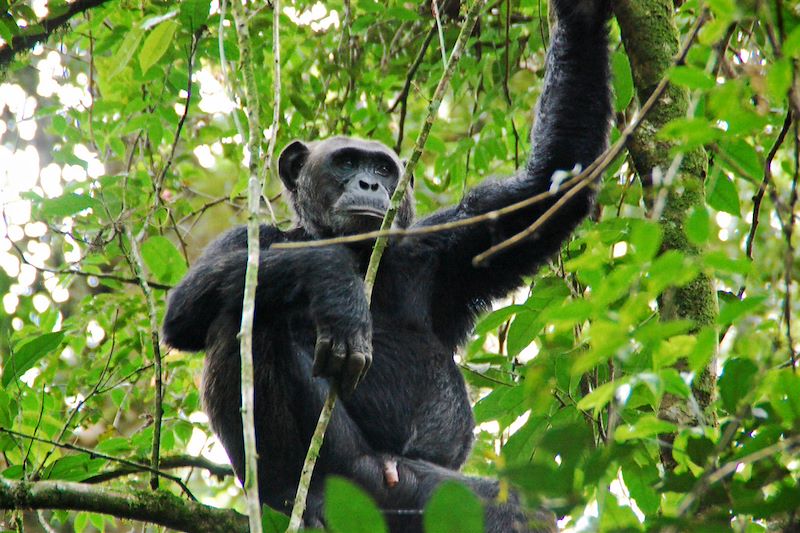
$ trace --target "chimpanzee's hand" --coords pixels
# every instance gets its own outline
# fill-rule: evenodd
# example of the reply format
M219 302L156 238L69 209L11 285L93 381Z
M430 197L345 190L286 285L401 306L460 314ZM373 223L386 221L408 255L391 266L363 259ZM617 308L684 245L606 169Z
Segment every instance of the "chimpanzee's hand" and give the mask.
M332 378L338 387L340 394L346 396L352 393L371 365L372 359L372 335L371 324L368 322L360 327L348 331L343 329L326 326L318 326L313 368L313 375Z
M551 9L555 11L556 17L559 23L572 27L587 29L598 24L604 24L608 19L611 13L611 9L610 0L551 0Z

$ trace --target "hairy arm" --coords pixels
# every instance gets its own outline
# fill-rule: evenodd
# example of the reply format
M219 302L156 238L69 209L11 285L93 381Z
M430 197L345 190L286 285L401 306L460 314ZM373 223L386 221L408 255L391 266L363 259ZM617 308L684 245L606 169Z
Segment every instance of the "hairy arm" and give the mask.
M502 181L485 183L471 190L457 206L438 212L421 221L419 225L428 225L467 218L498 209L549 190L553 174L558 171L570 171L576 167L586 168L606 147L611 113L607 35L608 4L606 0L554 0L550 5L556 11L559 21L552 35L547 57L544 88L538 104L532 136L532 151L525 167L514 176ZM493 257L487 265L474 267L471 259L491 246L520 232L530 225L558 200L556 196L495 220L427 237L425 248L438 256L434 317L434 326L446 343L457 343L470 327L474 313L494 298L502 296L521 283L522 277L533 273L538 266L557 251L561 244L588 213L594 194L589 187L569 201L531 237L517 246Z
M344 392L352 390L369 365L371 358L371 320L361 277L357 271L353 256L345 247L337 246L289 250L271 250L269 245L286 239L284 234L269 226L261 226L261 250L256 297L256 322L265 324L294 310L307 311L317 327L317 344L315 356L315 374L341 377ZM204 349L210 324L221 314L241 314L247 258L246 228L240 227L230 231L209 246L184 279L171 294L163 327L165 342L182 350L195 351Z

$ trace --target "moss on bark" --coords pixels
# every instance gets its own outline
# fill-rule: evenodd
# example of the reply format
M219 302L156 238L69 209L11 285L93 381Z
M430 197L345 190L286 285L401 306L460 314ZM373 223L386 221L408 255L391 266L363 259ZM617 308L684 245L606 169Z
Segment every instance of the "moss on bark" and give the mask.
M674 22L674 5L672 0L619 0L614 3L614 10L621 29L622 40L629 58L639 102L645 101L670 68L679 48L679 34ZM707 167L707 159L704 149L698 148L684 153L660 218L660 223L664 232L663 249L680 251L688 256L695 255L699 252L687 239L685 231L686 218L693 207L704 206L704 184ZM652 184L654 170L666 175L673 161L671 151L673 144L657 137L658 131L671 120L687 116L689 108L689 94L682 88L670 85L635 134L628 147L637 173L645 186ZM681 318L693 320L697 328L715 323L718 311L715 291L711 279L702 274L685 286L666 290L659 303L662 320ZM698 413L682 399L667 395L661 405L660 416L681 425L698 424ZM716 381L712 362L694 381L693 389L700 408L707 413L705 423L713 423L714 419L708 411L714 396ZM665 453L661 455L667 468L673 465L671 454Z

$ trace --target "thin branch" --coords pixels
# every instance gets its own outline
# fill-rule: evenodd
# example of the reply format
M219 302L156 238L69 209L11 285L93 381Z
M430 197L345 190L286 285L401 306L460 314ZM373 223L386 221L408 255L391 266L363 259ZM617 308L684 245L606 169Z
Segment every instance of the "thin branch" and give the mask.
M130 247L130 251L125 253L126 258L138 279L142 291L145 297L148 314L154 366L155 388L153 432L151 456L151 466L155 471L151 474L150 485L152 490L156 490L158 486L158 476L161 429L163 413L163 378L162 361L160 349L158 316L154 295L145 276L145 267L139 247L130 225L125 225L125 231Z
M407 191L414 168L420 157L452 75L481 12L486 0L475 0L468 13L454 48L428 108L428 114L419 135L413 152L407 163L391 199L390 205L381 225L381 230L385 231L390 228ZM305 507L306 499L314 468L336 401L336 388L331 386L323 406L306 455L287 533L298 531ZM365 277L365 291L367 302L371 301L372 291L380 260L387 243L387 237L380 237L375 242Z
M239 333L241 376L240 388L241 394L241 413L245 462L244 485L248 518L251 533L261 533L262 529L258 479L258 461L255 428L255 393L252 343L256 290L258 278L260 252L259 225L259 200L261 196L261 185L258 178L261 159L261 142L262 132L259 119L260 107L254 69L247 11L243 0L233 0L232 11L235 23L240 54L240 63L244 81L245 107L249 125L249 136L248 140L249 162L247 242L248 250L241 324ZM274 0L273 10L274 18L273 32L277 35L279 11L278 0Z
M60 275L77 275L83 277L94 277L100 279L107 279L123 283L136 285L140 285L140 280L134 278L130 278L113 274L92 272L84 271L71 268L63 269L58 269L36 265L28 260L23 250L14 242L9 240L9 241L19 257L23 262L40 272L45 272ZM149 287L161 290L170 290L173 286L148 280ZM78 263L72 263L69 265L75 265Z
M683 499L678 508L678 516L683 517L691 508L695 502L704 495L711 486L726 477L734 473L740 465L745 465L754 463L767 458L772 457L781 452L790 452L800 445L800 435L796 435L789 438L727 463L715 470L709 471L702 477L691 491Z
M764 165L764 174L758 190L753 199L753 214L751 227L746 240L746 255L748 259L752 260L753 243L759 222L760 208L769 183L772 177L771 165L779 149L782 145L792 123L792 111L788 110L782 128L769 152Z
M189 113L192 97L192 80L195 54L197 50L201 34L204 30L204 27L193 33L188 58L186 95L183 112L180 117L176 128L171 146L170 152L161 171L155 180L154 189L154 206L157 208L161 200L161 193L164 181L174 159L181 133Z
M201 456L179 455L180 456L162 457L160 463L161 472L167 469L186 468L201 468L220 479L234 475L233 469L228 465L217 463L205 458ZM82 480L83 483L94 484L106 482L121 477L139 473L143 471L141 467L146 465L132 466L134 465L127 465L116 469L103 472Z
M59 509L100 513L120 518L152 523L181 531L204 533L247 533L247 524L244 517L234 511L218 509L195 502L183 500L167 492L119 492L81 483L58 481L42 481L31 483L0 478L0 509Z
M795 225L795 209L798 199L798 180L800 176L800 139L798 135L798 126L795 122L794 141L794 160L795 166L788 207L788 219L783 225L784 236L786 243L786 249L784 259L784 276L785 292L783 302L783 310L789 356L793 372L797 373L797 354L794 347L794 341L792 331L792 297L793 266L795 258L795 252L792 238Z
M436 24L434 24L428 32L418 53L407 74L403 88L394 103L389 107L389 113L394 112L399 103L401 106L397 140L394 149L398 153L401 151L405 128L405 121L407 113L407 105L411 84L424 58L426 52L436 32Z
M22 33L13 37L10 45L7 43L0 47L0 68L7 66L14 58L16 54L30 49L37 44L45 40L60 27L68 22L71 18L92 8L97 7L107 2L109 0L78 0L70 4L66 4L67 8L63 13L50 19L44 18L37 21L30 21L30 31Z
M443 65L444 68L447 68L447 58L446 47L441 19L438 7L438 0L432 0L431 5L437 28Z
M92 458L98 458L123 465L141 472L148 472L152 474L158 474L176 483L187 496L192 500L196 499L188 488L179 477L164 472L154 468L147 464L131 460L110 455L91 449L68 443L60 442L20 432L10 429L0 427L0 433L4 433L29 440L52 445L59 448L87 454Z
M83 407L99 390L109 369L111 361L115 352L117 328L119 314L119 310L116 310L114 320L111 337L111 345L102 371L91 391L82 399L77 403L68 416L55 440L58 442L63 438L72 424L72 422L77 414ZM54 445L45 455L36 471L33 477L37 477L56 448Z

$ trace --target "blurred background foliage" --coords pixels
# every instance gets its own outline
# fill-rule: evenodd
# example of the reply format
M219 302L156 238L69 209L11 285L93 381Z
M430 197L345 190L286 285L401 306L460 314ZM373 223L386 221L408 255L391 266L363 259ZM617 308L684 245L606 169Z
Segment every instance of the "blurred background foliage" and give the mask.
M533 505L544 504L558 513L561 527L571 530L687 529L752 531L799 528L800 380L795 362L800 346L797 221L800 7L795 1L676 0L671 13L683 41L705 7L709 16L682 65L669 69L669 80L689 95L689 113L644 136L678 163L687 152L703 146L708 156L705 202L686 213L685 235L698 254L662 250L664 202L683 190L673 168L661 168L643 180L626 152L609 166L603 179L596 209L559 256L482 320L458 359L476 403L477 441L466 471L511 480ZM148 462L154 431L154 346L148 305L136 271L142 265L161 320L167 295L208 241L244 219L248 153L235 28L218 1L0 1L0 184L3 190L0 229L0 476L7 479L80 481L126 491L147 488L148 472L123 472L113 457ZM441 6L440 27L427 1L293 1L283 7L280 32L283 103L276 144L340 134L379 139L407 158L468 6L452 0ZM545 0L489 1L456 72L416 172L416 206L421 215L458 201L469 187L491 176L509 175L525 161L534 105L541 89L549 24ZM240 490L225 469L208 468L227 459L209 429L199 401L202 356L165 350L161 456L202 503L242 509ZM715 325L660 317L665 291L689 283L700 273L710 276L720 304ZM66 511L0 513L3 527L67 531L129 530L131 523L95 513ZM272 116L272 6L258 1L248 5L262 117ZM616 117L613 138L635 117L640 105L618 23L611 20ZM289 227L292 217L273 172L265 173L265 194L279 227ZM659 415L666 394L697 414L697 423L676 424ZM708 407L699 405L691 386L704 367L719 379ZM70 12L83 6L56 30L44 22ZM163 479L160 490L183 494L179 486ZM654 47L663 46L663 35L642 35ZM669 446L674 463L662 465L662 447ZM42 33L48 38L22 46L23 38ZM348 516L329 519L347 532ZM337 498L338 505L362 505L355 498ZM264 143L275 133L264 118ZM445 521L460 513L438 512L437 520ZM265 221L273 216L262 201Z

